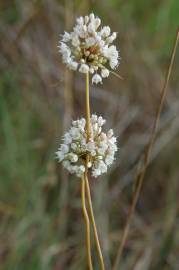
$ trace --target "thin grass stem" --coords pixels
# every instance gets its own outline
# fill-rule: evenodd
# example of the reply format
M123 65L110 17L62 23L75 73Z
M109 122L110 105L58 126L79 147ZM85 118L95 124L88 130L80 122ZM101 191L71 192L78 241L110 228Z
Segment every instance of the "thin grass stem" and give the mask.
M166 75L163 87L162 87L159 105L157 110L156 115L151 133L148 144L145 151L144 156L143 165L140 171L137 175L135 179L136 187L133 194L131 206L130 206L128 214L121 241L114 264L113 269L114 270L118 270L119 263L126 243L129 232L131 222L135 209L138 199L142 186L146 171L149 163L151 151L154 143L158 128L160 119L160 117L163 106L167 92L169 80L170 78L173 65L175 57L179 39L179 29L177 32L176 38L172 52L171 56L170 61Z

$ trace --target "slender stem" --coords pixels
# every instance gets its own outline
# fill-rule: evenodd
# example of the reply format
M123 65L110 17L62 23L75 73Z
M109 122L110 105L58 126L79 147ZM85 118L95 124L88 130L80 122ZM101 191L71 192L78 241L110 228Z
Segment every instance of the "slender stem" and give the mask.
M81 195L82 205L83 213L86 225L86 246L87 252L88 264L89 270L93 270L91 255L91 249L90 232L90 224L88 215L86 207L85 198L85 179L84 176L81 180Z
M87 141L89 141L90 135L91 134L90 127L90 105L89 90L89 73L86 73L86 123L87 137Z
M144 160L142 169L136 177L135 181L136 185L136 188L133 194L132 202L130 207L129 210L127 218L122 237L120 245L117 254L113 268L113 270L117 270L122 254L128 235L130 227L131 220L133 216L138 199L142 186L146 171L147 168L149 163L151 151L154 143L158 128L159 124L160 118L161 113L165 99L167 93L168 85L174 61L179 39L179 32L178 30L176 37L176 38L172 52L170 61L169 65L162 90L161 93L160 102L157 110L156 115L151 133L148 144L146 150L144 154Z
M103 258L99 241L97 229L94 216L92 203L90 189L88 179L88 166L89 158L88 154L86 158L85 175L85 184L87 195L88 205L89 203L90 217L92 222L94 233L97 250L100 263L101 267L102 270L105 270ZM91 133L90 126L90 107L89 88L89 73L87 73L86 76L86 125L87 137L87 141L89 141Z
M87 173L85 175L85 182L87 195L89 207L90 213L90 218L92 222L94 233L95 239L98 255L100 261L101 269L104 270L105 270L104 262L99 240L98 235L97 229L95 221L93 209L91 197L90 187L89 185Z

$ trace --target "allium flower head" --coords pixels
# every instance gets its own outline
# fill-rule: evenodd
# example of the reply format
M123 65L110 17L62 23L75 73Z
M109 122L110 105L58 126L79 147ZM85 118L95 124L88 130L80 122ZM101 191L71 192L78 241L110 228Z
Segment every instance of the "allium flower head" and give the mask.
M70 69L75 70L79 70L79 72L84 73L91 72L89 73L93 74L92 81L94 83L102 83L102 78L108 77L111 69L115 69L119 63L119 54L115 46L111 45L117 36L116 32L111 33L110 27L108 26L101 27L101 20L92 13L88 16L82 17L77 18L76 23L71 33L65 32L62 37L62 40L60 41L59 50L62 55L63 61Z
M68 171L72 174L76 174L77 177L82 177L85 171L85 163L87 155L89 156L88 168L91 172L92 176L97 177L102 174L107 172L107 168L113 163L115 153L117 150L116 139L113 135L113 130L111 129L106 133L101 130L106 121L100 116L92 115L90 121L91 127L90 141L87 140L86 125L86 120L83 118L72 122L72 126L68 132L64 135L63 139L63 143L60 147L56 153L58 159Z

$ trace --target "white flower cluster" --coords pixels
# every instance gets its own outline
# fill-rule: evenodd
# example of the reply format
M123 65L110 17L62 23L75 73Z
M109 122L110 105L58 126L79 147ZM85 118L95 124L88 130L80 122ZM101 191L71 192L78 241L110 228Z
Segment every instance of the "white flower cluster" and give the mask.
M59 50L62 55L63 61L70 69L75 70L79 69L79 72L84 73L90 72L93 76L92 79L92 83L102 83L102 78L108 77L111 69L115 69L119 63L119 54L115 46L110 44L115 40L117 36L116 32L111 33L111 30L109 26L100 27L101 21L97 16L96 18L92 12L89 16L81 17L77 18L75 26L72 33L65 32L63 36L59 46ZM100 74L96 72L100 70Z
M72 174L76 174L77 177L82 177L85 171L85 165L87 154L89 158L88 167L91 170L92 176L97 177L102 174L107 172L108 166L112 164L114 159L115 152L117 151L116 139L113 135L113 130L111 129L106 133L102 132L102 127L106 122L101 116L97 117L97 115L92 115L91 119L90 132L91 132L89 141L87 141L86 124L86 120L83 118L72 122L72 126L69 131L64 135L63 142L60 147L56 153L58 159L68 171Z

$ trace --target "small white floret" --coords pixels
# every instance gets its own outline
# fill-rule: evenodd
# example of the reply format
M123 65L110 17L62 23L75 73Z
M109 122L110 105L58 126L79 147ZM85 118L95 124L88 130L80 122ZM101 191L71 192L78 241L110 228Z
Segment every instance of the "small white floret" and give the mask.
M82 73L86 73L90 70L89 69L88 65L84 64L82 64L79 69L80 72Z
M63 42L67 42L70 41L71 37L71 36L68 32L64 32L64 34L62 40Z
M109 70L107 69L102 69L101 71L101 75L104 79L105 78L109 76Z
M69 146L65 144L62 144L60 150L61 148L61 150L64 154L68 153L69 149Z
M102 79L100 75L99 74L95 74L92 78L92 83L99 84L97 83L102 83Z

